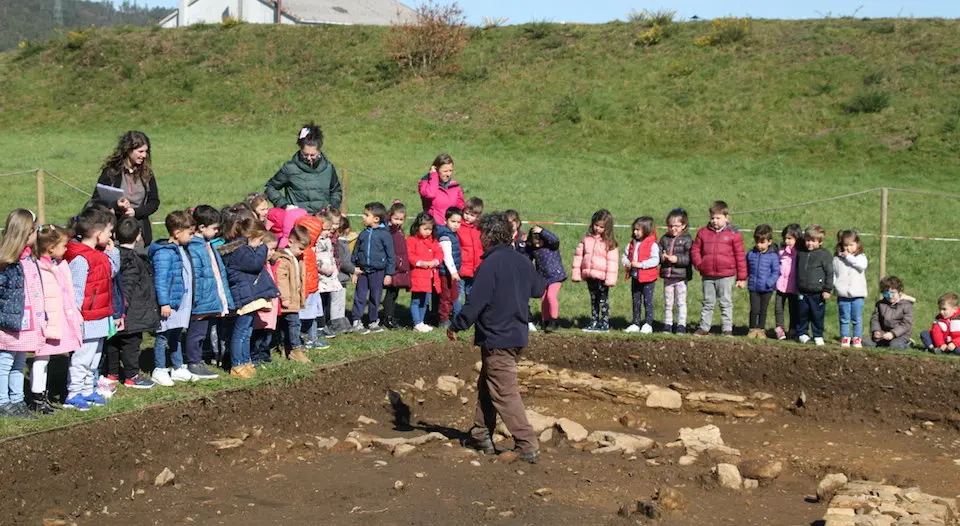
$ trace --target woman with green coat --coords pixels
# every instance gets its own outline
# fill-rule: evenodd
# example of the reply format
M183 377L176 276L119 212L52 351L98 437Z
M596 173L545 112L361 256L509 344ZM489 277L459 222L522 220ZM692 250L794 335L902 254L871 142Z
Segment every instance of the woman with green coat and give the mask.
M292 158L283 165L273 178L266 183L264 193L276 208L284 208L291 205L305 209L312 215L330 206L340 209L343 195L341 185L335 168L320 150L323 143L323 135L319 126L312 123L304 126L300 131L297 143L300 149Z

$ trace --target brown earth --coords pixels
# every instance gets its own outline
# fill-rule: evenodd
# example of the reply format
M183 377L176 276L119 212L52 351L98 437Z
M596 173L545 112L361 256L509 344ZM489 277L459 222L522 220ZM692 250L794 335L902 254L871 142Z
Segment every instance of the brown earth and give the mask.
M719 426L727 445L740 449L746 458L775 458L785 462L785 474L753 491L736 492L715 487L706 458L682 468L669 450L653 462L624 455L592 455L558 439L542 445L541 463L531 465L472 455L450 441L426 444L402 459L383 451L328 451L317 448L317 437L343 437L357 427L377 436L414 436L435 429L452 438L469 427L475 399L473 366L479 354L465 344L430 344L318 372L314 378L288 386L226 392L207 399L154 408L69 429L0 443L0 524L39 524L45 518L80 524L444 524L463 523L550 524L567 521L589 524L642 524L641 516L618 517L619 506L649 499L658 487L677 487L686 503L659 521L666 524L812 524L824 515L825 506L812 500L819 477L829 472L919 486L926 492L951 497L960 480L960 469L952 460L960 456L960 436L954 426L960 385L960 368L952 361L748 343L738 339L631 339L537 335L525 357L554 366L664 385L678 381L691 388L745 394L761 390L775 395L776 407L755 418L740 419L690 411L670 412L541 390L525 394L526 405L549 415L573 419L588 428L631 432L616 421L625 414L646 424L643 434L663 444L676 440L679 427ZM384 398L388 390L397 390L412 410L412 430L392 425L394 411ZM469 385L455 398L432 389L438 375L457 375ZM206 442L227 437L244 438L241 448L217 450ZM166 467L176 474L174 485L156 488L153 479ZM379 423L359 426L359 415L375 418ZM425 391L412 386L419 377L427 382ZM795 403L802 390L807 401L800 407ZM534 494L539 488L551 489L545 496Z

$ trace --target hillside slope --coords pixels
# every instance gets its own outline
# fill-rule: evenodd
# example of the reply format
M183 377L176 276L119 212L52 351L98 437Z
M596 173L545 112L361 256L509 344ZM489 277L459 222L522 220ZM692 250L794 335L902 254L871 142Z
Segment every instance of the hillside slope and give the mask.
M550 145L615 154L644 153L666 157L730 155L771 156L833 162L953 165L960 150L960 22L945 20L828 20L754 21L748 42L720 47L696 46L693 40L708 30L707 22L675 24L671 34L655 47L636 47L637 25L616 22L597 26L544 24L473 30L459 74L428 80L402 75L388 58L383 28L360 27L197 26L175 30L104 30L36 45L0 56L0 127L24 130L53 125L84 129L137 125L158 128L237 127L250 130L288 130L307 117L384 137L446 138L529 148ZM856 112L864 104L883 111Z

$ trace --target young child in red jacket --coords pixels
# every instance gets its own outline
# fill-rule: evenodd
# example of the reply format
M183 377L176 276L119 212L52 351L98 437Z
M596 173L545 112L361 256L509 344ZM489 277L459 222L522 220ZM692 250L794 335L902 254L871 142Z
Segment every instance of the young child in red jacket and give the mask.
M411 266L410 277L411 305L410 310L414 325L414 331L424 333L434 329L425 323L424 319L430 304L431 296L434 292L439 292L441 284L438 268L442 263L443 255L439 242L432 236L436 223L430 214L423 212L416 217L410 231L410 236L406 239L407 249L407 256Z
M920 335L926 349L937 354L946 353L957 353L960 346L960 308L958 308L958 296L952 293L948 293L941 296L938 301L939 313L930 331L923 331Z
M725 201L715 201L709 209L710 221L706 227L699 229L691 251L692 265L701 273L703 292L701 319L696 335L709 335L712 322L715 305L719 299L721 311L721 328L724 335L731 336L733 329L733 310L732 290L735 283L738 288L745 288L748 275L743 240L739 232L729 224L729 209Z

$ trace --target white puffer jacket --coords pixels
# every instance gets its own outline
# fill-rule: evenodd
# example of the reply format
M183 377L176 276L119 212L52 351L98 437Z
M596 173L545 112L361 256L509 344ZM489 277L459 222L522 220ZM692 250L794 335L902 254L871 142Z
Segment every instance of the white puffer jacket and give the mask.
M863 254L855 255L835 256L833 261L834 275L834 285L836 296L842 298L863 298L867 297L868 293L867 283L865 274L868 264L867 256Z

